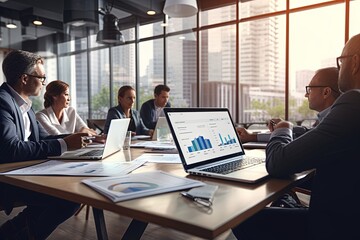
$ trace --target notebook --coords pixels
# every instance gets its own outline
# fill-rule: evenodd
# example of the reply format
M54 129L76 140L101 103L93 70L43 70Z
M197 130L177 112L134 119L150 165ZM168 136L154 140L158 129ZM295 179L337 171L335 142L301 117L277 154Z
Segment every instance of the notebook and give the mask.
M165 108L164 110L171 132L179 153L185 171L192 174L218 178L249 183L255 183L263 179L268 176L265 166L265 157L255 158L246 155L234 125L228 109L222 108Z
M171 134L170 131L166 118L167 117L159 117L157 122L155 128L152 138L153 141L159 140L158 138L158 134L159 128L161 132L162 130L162 134ZM165 135L164 137L166 137Z
M61 159L84 160L100 160L105 158L121 150L123 146L127 131L130 120L130 118L126 118L124 119L114 119L111 121L106 141L103 147L96 148L92 147L85 148L71 151L66 151L60 156L54 156L48 158L50 159Z

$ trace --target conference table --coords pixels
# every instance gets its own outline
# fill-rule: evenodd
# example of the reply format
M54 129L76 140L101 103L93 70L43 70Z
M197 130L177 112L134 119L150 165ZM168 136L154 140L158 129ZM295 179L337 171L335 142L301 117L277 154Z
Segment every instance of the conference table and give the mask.
M302 181L310 177L312 171L294 175L288 179L267 178L256 184L249 184L211 178L187 175L181 164L146 163L133 172L142 172L160 170L179 176L192 178L210 184L218 186L211 208L201 206L186 198L181 196L179 191L172 192L115 203L82 183L81 180L90 177L78 176L38 176L0 175L0 182L9 184L34 191L92 206L98 239L108 239L106 228L106 220L103 213L104 209L133 219L127 230L121 238L126 239L140 239L142 234L146 229L147 224L151 223L170 228L207 239L212 239L242 222L257 212ZM131 161L142 155L146 150L130 148L132 149L121 151L108 157L101 161ZM0 171L3 172L45 161L43 160L16 163L0 164ZM247 150L246 154L258 156L265 155L264 150Z

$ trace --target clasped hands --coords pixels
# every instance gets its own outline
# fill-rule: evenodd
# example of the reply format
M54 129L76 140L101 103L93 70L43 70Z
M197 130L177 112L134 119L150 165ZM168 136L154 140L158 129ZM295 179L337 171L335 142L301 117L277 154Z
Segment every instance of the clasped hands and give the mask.
M270 119L267 123L268 128L272 133L275 129L282 128L287 128L291 129L293 128L293 124L291 122L282 120L283 119L277 118L272 118L274 119ZM257 133L250 133L246 128L242 127L237 127L236 129L239 135L241 140L243 143L248 142L256 142L257 140Z

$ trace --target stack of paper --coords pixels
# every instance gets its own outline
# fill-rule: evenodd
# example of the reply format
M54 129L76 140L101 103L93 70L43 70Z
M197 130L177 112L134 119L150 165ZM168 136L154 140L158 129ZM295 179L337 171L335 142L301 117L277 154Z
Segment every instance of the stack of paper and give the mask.
M148 172L132 174L116 177L110 177L86 179L81 182L89 186L112 200L112 201L117 202L147 196L168 192L192 188L206 185L199 181L181 177L179 177L160 171L151 171L153 172Z

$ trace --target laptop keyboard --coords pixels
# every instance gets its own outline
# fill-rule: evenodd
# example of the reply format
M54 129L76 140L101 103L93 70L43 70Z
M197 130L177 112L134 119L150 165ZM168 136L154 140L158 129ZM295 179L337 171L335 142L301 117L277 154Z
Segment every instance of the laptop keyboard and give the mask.
M203 171L221 174L228 174L232 172L259 164L263 162L264 160L263 158L253 157L251 157L247 156L247 157L241 160L232 161L232 162L225 163L221 165L211 167L201 170Z
M103 152L103 149L95 149L84 153L78 156L101 156Z

